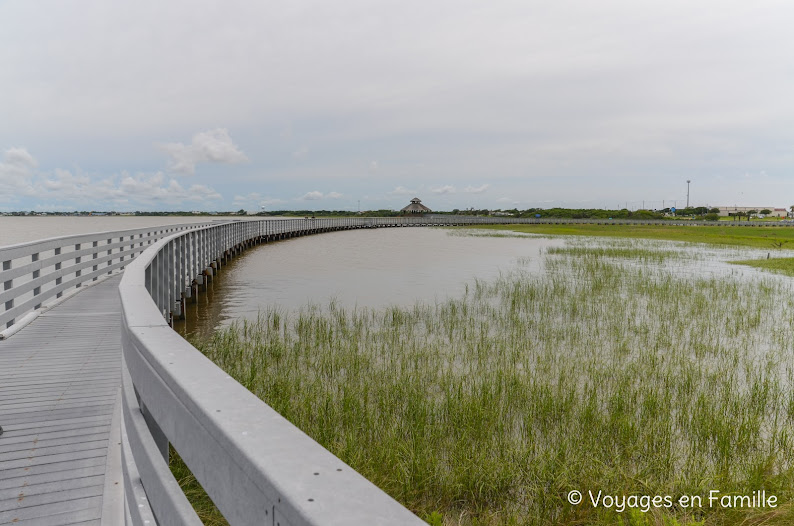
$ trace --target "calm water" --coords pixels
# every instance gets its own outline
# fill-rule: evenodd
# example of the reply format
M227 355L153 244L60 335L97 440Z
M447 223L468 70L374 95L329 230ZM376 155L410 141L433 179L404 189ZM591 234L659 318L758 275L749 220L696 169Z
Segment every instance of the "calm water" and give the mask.
M199 295L199 305L189 309L187 321L178 325L177 329L184 334L209 334L239 318L255 319L259 311L273 305L284 310L298 309L310 303L322 306L333 300L350 307L383 307L391 305L412 305L416 302L434 302L461 295L467 283L476 279L491 279L518 266L522 257L521 268L539 269L542 264L542 251L545 247L562 245L562 240L534 237L508 238L452 236L447 229L425 228L393 228L335 232L286 240L259 246L240 254L219 274L206 295Z

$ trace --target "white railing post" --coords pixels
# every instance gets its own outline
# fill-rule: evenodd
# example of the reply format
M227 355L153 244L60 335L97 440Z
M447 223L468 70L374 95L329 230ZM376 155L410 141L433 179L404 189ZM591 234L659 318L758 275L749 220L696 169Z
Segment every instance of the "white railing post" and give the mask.
M192 281L197 278L197 263L196 246L197 232L190 232L189 237L189 260L190 258L189 266L189 270L190 274L188 277L192 288Z
M62 266L62 262L58 261L54 267L57 274L61 270ZM58 275L55 280L55 284L56 288L62 283L62 276ZM54 254L56 257L61 254L61 247L54 248ZM62 291L56 292L56 298L62 297Z
M80 269L76 269L75 272L75 277L77 278L82 275L82 270ZM81 263L81 256L76 256L74 259L76 265L80 263ZM82 244L79 243L75 244L74 248L76 252L80 250L81 249L81 245ZM80 288L82 283L78 280L76 284L76 288Z
M34 297L39 296L41 292L41 285L34 287L33 294ZM40 276L40 269L37 269L32 272L32 279L37 280ZM32 253L31 256L31 262L34 263L39 260L39 253ZM41 303L37 303L34 307L34 310L41 308Z
M98 253L96 250L92 255L92 259L96 260L98 257ZM92 242L92 247L96 249L98 245L98 240L97 242L96 240ZM93 272L96 273L98 269L98 265L94 264L92 268ZM92 281L96 281L98 280L98 276L95 275Z
M11 290L13 286L13 278L8 280L4 281L3 290L6 291ZM14 304L14 298L11 298L5 302L5 311L13 310ZM3 271L11 270L12 266L12 260L6 260L8 261L3 261L2 266ZM15 319L11 319L7 321L6 328L11 327L14 323Z
M121 245L119 248L120 254L121 252L120 258L120 262L122 262L125 260L125 256L123 255L124 249L123 245L124 237L123 235L119 237L119 241ZM120 269L124 270L124 268L123 264L120 268Z
M107 251L108 260L107 262L107 266L110 267L112 266L112 238L108 238L110 239L107 239L107 246L109 247ZM107 273L109 276L112 272L112 269L108 269Z
M180 305L179 310L179 314L180 318L185 315L184 311L185 307L183 299L183 295L185 290L185 241L184 236L180 236L177 240L177 249L178 253L177 262L177 275L175 293L175 301L178 301Z
M174 254L174 250L173 242L169 242L165 247L167 256L166 261L166 266L165 270L167 279L166 313L168 322L173 323L174 299L174 286L175 280L174 273L171 269L175 269Z

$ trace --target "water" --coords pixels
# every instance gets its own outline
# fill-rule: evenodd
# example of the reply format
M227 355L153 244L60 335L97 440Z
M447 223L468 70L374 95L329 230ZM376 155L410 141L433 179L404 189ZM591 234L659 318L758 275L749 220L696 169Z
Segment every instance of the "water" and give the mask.
M436 228L389 228L383 229L342 231L290 239L260 246L243 252L219 273L206 294L199 295L197 306L188 305L187 319L175 328L184 335L207 335L239 318L255 319L259 311L273 305L284 310L296 310L311 303L322 306L333 300L344 306L381 308L391 305L410 306L417 302L433 303L462 295L465 285L476 279L488 280L518 267L539 270L543 262L542 252L548 246L562 246L563 240L531 236L512 238L449 235L451 230Z
M417 302L432 303L462 296L466 286L476 279L488 281L517 269L537 273L544 271L547 247L597 247L612 246L674 252L681 256L657 265L622 259L621 264L642 266L685 279L707 278L776 281L792 287L792 279L749 267L731 265L727 261L765 257L767 250L737 247L727 248L678 242L632 239L593 238L574 236L554 238L520 235L493 237L479 231L426 228L401 228L345 231L291 239L257 247L244 252L225 267L210 286L208 293L199 295L199 305L188 305L187 320L177 324L176 329L185 336L206 336L240 318L255 319L260 311L273 305L283 311L294 311L313 303L321 307L333 301L347 308L362 307L382 308L390 305L409 306ZM777 251L776 257L794 257L794 251ZM455 235L469 231L475 235Z

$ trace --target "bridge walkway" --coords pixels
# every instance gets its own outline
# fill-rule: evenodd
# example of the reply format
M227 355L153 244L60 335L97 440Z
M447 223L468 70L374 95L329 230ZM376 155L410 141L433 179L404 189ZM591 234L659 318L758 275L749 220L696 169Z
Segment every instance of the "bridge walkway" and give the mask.
M0 524L48 526L116 524L123 520L123 504L117 404L119 398L121 354L120 335L121 306L118 296L119 275L92 286L42 314L28 326L10 339L0 341L0 425L4 431L0 438Z

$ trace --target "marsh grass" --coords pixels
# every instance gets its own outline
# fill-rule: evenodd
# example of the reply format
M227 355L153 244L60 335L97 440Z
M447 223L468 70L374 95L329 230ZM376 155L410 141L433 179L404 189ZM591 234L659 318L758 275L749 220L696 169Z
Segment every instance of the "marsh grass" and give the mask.
M206 526L228 526L228 523L217 508L174 448L169 445L169 468L188 499L199 516L202 522Z
M253 321L244 320L194 344L213 361L301 429L428 522L447 525L546 524L621 524L637 526L708 524L790 524L794 519L791 502L794 485L794 400L792 360L794 298L779 280L681 276L652 264L675 257L667 253L568 247L549 251L542 274L515 271L490 282L474 281L460 298L435 304L377 310L346 308L335 303L288 313L271 307ZM623 495L706 495L710 489L744 494L763 488L783 505L775 510L659 509L640 514L567 504L566 493L574 488Z
M794 276L794 258L771 258L767 259L757 259L733 261L731 263L739 265L743 265L761 269L789 276Z
M598 259L602 258L635 260L645 263L654 263L658 264L673 259L678 259L682 258L682 253L671 250L648 249L632 247L618 246L597 247L579 246L566 246L564 247L551 247L547 249L547 253L553 255L566 255L584 258Z
M518 224L514 225L484 225L457 227L461 230L467 229L499 233L512 232L550 236L591 236L615 238L626 238L680 241L725 246L737 246L761 248L774 250L789 246L794 240L794 228L788 227L757 226L752 228L731 226L687 226L665 225L581 224Z

